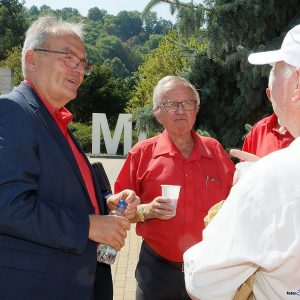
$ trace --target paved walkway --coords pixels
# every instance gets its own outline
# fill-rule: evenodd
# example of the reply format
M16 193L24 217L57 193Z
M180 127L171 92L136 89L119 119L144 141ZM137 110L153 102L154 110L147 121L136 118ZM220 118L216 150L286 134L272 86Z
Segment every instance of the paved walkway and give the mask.
M128 233L125 245L119 253L114 264L112 266L112 272L114 287L114 300L134 300L135 296L136 284L135 275L134 275L140 248L141 242L141 238L135 234L135 224L131 224L131 229ZM102 158L104 157L96 158L91 157L90 162L101 161L104 167L112 187L117 176L125 160L121 158Z

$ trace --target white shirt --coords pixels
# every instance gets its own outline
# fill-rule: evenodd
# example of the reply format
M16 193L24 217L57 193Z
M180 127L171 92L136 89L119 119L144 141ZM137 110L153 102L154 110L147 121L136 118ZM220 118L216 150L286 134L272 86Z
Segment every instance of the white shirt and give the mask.
M219 212L204 231L203 240L186 251L184 255L185 280L187 291L201 300L228 300L233 298L238 287L259 267L254 280L254 295L257 300L297 299L300 295L300 138L298 138L287 148L273 153L259 160L243 175L232 189L230 194Z

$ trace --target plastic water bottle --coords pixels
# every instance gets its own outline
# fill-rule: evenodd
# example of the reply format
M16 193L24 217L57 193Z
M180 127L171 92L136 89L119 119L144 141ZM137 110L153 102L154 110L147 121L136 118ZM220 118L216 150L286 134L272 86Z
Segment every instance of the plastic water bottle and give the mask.
M117 255L117 251L112 247L107 245L101 244L99 244L97 250L97 261L100 262L105 263L110 265L114 263L115 260ZM127 205L125 201L121 199L120 201L119 199L119 204L116 209L111 212L110 214L113 215L123 216Z

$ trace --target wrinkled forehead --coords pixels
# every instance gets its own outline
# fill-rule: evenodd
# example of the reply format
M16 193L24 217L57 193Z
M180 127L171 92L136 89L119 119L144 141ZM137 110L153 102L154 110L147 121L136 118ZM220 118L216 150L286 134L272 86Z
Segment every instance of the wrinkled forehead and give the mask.
M68 31L56 31L58 32L49 33L48 37L47 38L47 44L48 48L61 50L64 51L68 51L72 53L76 54L80 56L86 56L86 51L85 46L81 38L76 34L72 32Z

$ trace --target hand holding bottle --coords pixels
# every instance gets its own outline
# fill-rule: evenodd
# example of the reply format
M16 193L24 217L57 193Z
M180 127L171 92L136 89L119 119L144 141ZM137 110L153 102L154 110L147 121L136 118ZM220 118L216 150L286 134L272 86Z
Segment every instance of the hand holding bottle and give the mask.
M103 244L99 244L97 250L97 259L100 263L101 262L108 264L113 264L116 258L117 252L118 251L114 248L108 245ZM111 211L111 215L114 215L123 216L126 208L126 203L125 201L121 199L119 202L119 204L115 210Z
M125 243L125 239L127 235L127 230L131 229L130 228L130 224L128 220L124 217L109 215L89 215L90 226L89 229L89 239L97 243L107 244L111 246L119 251L123 247Z
M133 219L136 215L137 207L140 203L140 198L136 195L134 191L127 189L125 189L119 193L115 194L109 196L107 200L107 205L110 211L111 211L115 210L119 203L119 199L124 199L127 205L125 210L124 213L124 217L125 217L129 220Z

